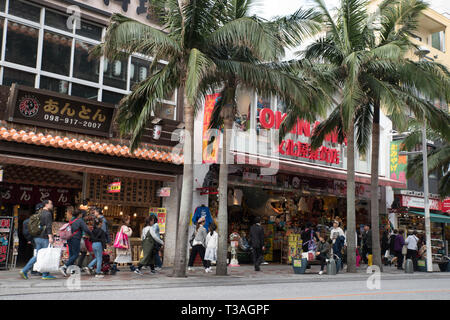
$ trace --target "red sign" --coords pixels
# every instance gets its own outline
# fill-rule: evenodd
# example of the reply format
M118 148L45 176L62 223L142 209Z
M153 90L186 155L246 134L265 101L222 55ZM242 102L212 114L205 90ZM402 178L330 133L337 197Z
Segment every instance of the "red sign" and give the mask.
M13 217L1 217L0 220L0 269L7 269L8 257L9 255L12 237Z
M108 185L108 191L106 192L111 193L120 193L121 189L121 182L114 182Z
M450 213L450 198L447 198L443 201L442 202L441 207L442 205L441 211L446 213Z
M332 164L340 164L340 152L339 150L322 146L316 150L312 151L310 143L296 142L293 140L289 139L281 141L279 148L279 153L282 155L293 156L308 159L321 161ZM283 114L279 111L274 112L269 108L265 108L261 110L259 120L262 128L266 129L279 128L283 120L286 118L287 114ZM299 136L311 137L311 133L320 123L319 121L315 121L313 130L311 130L311 125L309 121L297 119L297 123L289 133L300 135ZM333 143L338 143L338 136L336 131L326 135L324 140Z
M202 163L218 163L219 151L219 144L220 136L214 137L212 134L213 130L208 129L212 115L217 99L219 99L220 95L219 93L210 95L205 96L205 103L204 114L203 127L202 150Z

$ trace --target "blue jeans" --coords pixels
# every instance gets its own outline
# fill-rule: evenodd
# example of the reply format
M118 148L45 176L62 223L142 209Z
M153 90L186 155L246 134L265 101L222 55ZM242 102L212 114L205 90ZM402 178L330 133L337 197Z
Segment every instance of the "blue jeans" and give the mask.
M72 238L68 240L67 243L69 247L69 258L65 265L67 267L74 264L75 260L78 258L80 251L80 247L81 239L76 239Z
M47 239L39 238L33 238L34 242L36 251L36 256L33 256L22 270L24 273L28 273L32 268L37 259L37 253L40 249L47 248L49 245L49 241L47 237ZM46 272L42 274L43 276L44 277L50 275L48 274L50 273Z
M155 266L160 268L162 267L162 263L161 259L159 255L159 251L160 250L156 251L155 258Z
M102 260L103 247L101 242L94 242L92 245L93 251L95 255L95 259L94 259L89 263L88 267L92 269L95 264L96 262L97 264L96 274L101 274Z

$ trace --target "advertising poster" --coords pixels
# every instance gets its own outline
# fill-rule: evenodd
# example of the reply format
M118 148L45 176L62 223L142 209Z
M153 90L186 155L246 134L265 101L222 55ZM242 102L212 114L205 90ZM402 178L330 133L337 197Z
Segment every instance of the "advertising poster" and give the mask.
M0 220L0 269L8 269L8 264L10 248L12 239L13 223L13 217L1 217Z
M150 208L149 213L150 215L154 215L157 216L158 220L159 230L160 228L160 234L165 234L166 217L167 213L166 208Z
M398 140L396 141L392 141L390 145L390 177L392 180L396 180L401 182L406 183L407 156L399 154L402 141Z
M217 94L211 95L207 95L205 98L205 103L204 114L203 127L202 150L202 163L218 163L220 137L217 130L208 130L208 126L209 126L215 104L220 94ZM212 134L215 131L216 135Z

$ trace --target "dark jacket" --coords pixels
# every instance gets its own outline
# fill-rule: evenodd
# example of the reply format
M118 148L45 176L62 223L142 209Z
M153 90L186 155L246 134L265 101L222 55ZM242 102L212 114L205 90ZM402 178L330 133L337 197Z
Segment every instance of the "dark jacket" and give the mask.
M101 214L99 218L102 219L102 225L101 229L105 232L106 236L106 243L109 243L110 241L108 227L108 222L106 218L102 215Z
M397 235L396 234L392 234L389 239L389 248L391 255L392 253L392 256L395 251L395 240Z
M345 241L345 237L343 236L339 236L335 241L333 245L333 253L339 256L340 256L342 248L343 248Z
M75 218L74 216L70 222L74 221L71 226L73 237L72 235L72 239L79 240L81 240L83 233L83 232L91 238L92 237L92 233L89 229L84 221L81 217L79 218Z
M90 239L92 243L99 242L101 242L104 249L106 248L107 240L107 236L105 232L100 228L94 228L92 232L92 237L91 235Z
M40 218L40 224L43 229L43 230L40 236L37 237L39 238L48 239L48 235L52 234L52 228L53 218L52 213L51 213L47 210L42 210L42 212Z
M382 236L381 243L381 248L382 252L386 252L384 251L389 250L389 233L388 231L384 231Z
M362 246L366 246L368 248L372 248L372 234L371 230L366 231L363 232L362 237Z
M330 245L327 241L323 242L319 241L316 251L316 252L320 252L320 254L325 255L328 259L330 255Z
M264 230L262 226L258 224L255 224L251 226L250 231L250 246L254 248L262 248L264 245Z

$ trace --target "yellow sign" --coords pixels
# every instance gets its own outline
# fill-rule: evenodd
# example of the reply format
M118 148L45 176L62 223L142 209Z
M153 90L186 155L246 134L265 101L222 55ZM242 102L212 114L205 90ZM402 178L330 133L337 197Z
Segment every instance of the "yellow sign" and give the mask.
M156 215L158 219L158 225L160 230L160 234L164 234L165 233L165 229L166 219L167 213L166 208L150 208L149 213L151 215Z

